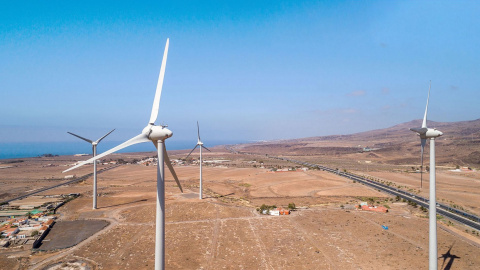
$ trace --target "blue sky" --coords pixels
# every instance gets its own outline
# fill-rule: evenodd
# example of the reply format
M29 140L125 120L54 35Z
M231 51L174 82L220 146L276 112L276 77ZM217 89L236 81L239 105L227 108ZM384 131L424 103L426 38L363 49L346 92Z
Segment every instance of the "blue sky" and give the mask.
M200 122L203 140L268 140L351 133L388 127L422 117L430 79L432 83L429 120L446 122L479 119L477 106L480 96L480 16L480 3L476 1L146 1L135 2L107 1L0 1L0 142L76 141L66 130L94 139L115 128L108 140L123 141L139 133L148 121L166 39L171 39L158 123L166 123L174 133L172 140L196 140L196 120Z

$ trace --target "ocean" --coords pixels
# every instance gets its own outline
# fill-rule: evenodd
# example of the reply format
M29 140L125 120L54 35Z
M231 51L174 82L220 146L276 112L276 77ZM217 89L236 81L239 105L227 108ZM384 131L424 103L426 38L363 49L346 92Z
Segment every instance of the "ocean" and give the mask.
M29 142L21 143L17 142L11 143L0 143L0 159L24 158L31 157L37 157L46 154L59 155L92 154L92 147L86 142L78 141L80 142ZM166 146L167 150L180 150L193 149L197 141L170 141L166 140ZM117 152L119 153L146 152L152 152L156 150L152 143L142 143L140 144L132 145ZM97 155L112 148L123 142L109 141L102 141L97 147ZM203 144L208 148L219 145L245 143L240 141L207 141Z

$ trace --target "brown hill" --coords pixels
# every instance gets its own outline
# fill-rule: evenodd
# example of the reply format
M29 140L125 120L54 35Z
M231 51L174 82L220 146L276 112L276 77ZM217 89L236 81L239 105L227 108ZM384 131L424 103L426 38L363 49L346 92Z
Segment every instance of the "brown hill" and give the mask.
M247 144L238 147L240 151L253 152L261 154L304 156L330 156L338 158L348 158L356 153L369 153L364 155L373 160L377 160L383 163L401 165L418 163L420 156L420 139L408 128L421 126L421 120L414 120L387 128L346 135L334 135L267 142ZM440 122L428 121L427 126L437 128L445 134L436 140L436 150L437 164L453 166L457 165L462 166L480 167L480 119L475 120L456 122ZM427 165L429 151L429 142L425 149L425 161Z

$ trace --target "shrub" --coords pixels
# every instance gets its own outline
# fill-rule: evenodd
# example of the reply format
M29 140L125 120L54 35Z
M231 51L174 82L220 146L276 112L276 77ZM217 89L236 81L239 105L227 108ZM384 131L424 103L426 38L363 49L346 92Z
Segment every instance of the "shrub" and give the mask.
M295 202L294 204L293 202L288 204L288 208L291 210L295 210L296 208Z

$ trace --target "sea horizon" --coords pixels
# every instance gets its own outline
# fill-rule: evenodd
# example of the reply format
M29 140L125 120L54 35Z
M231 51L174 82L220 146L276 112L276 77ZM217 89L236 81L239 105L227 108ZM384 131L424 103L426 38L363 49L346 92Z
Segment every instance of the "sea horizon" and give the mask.
M18 142L0 143L0 160L4 159L25 158L30 158L42 156L48 154L61 156L65 155L86 154L92 154L92 146L85 142L70 142ZM179 141L167 141L166 146L167 150L188 150L194 148L196 141L187 140L183 140ZM148 143L142 143L140 144L133 145L116 152L119 153L152 152L156 151L152 144ZM122 143L121 141L106 141L100 143L97 147L97 154L102 153ZM244 141L208 141L204 142L207 148L222 145L245 143Z

